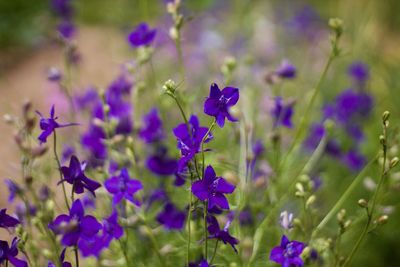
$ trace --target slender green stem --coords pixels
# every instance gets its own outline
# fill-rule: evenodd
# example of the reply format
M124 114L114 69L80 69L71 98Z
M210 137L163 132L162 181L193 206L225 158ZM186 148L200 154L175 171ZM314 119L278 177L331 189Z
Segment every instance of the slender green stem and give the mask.
M187 252L187 266L189 266L190 260L190 255L191 237L191 224L192 208L193 194L192 196L191 188L187 191L189 191L189 209L187 221L188 233ZM191 178L191 185L193 182L193 175L191 169L190 172L190 176L191 174L190 180Z
M204 202L203 220L204 222L204 256L206 260L208 256L208 243L207 226L207 210L208 204L207 200L205 201Z
M179 66L182 78L183 80L185 77L185 69L184 65L183 54L181 42L181 37L179 36L175 43L178 55ZM180 32L179 34L180 36Z
M210 266L211 266L213 262L216 255L217 250L219 242L219 240L217 239L214 249L212 257L210 261Z
M67 197L65 186L63 180L63 175L61 169L61 165L57 152L57 142L56 131L54 131L53 134L54 139L53 146L53 150L55 159L57 163L58 168L60 177L60 182L62 186L63 193L66 206L68 206L67 207L69 211L70 207Z
M76 267L79 267L79 255L77 246L75 246L74 249L75 257Z

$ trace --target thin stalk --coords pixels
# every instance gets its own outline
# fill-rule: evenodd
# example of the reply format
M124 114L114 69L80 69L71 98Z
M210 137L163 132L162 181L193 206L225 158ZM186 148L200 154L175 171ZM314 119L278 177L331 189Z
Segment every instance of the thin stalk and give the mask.
M217 239L214 249L212 257L210 261L210 266L211 266L216 255L217 250L219 242L219 240Z
M79 258L78 249L76 245L74 248L75 257L76 267L79 267Z
M69 211L70 207L67 197L65 186L63 180L63 175L61 169L61 165L57 152L57 142L56 131L54 131L53 134L54 139L53 146L53 150L55 159L57 163L58 168L60 177L60 182L62 186L63 193L66 206L68 206L67 207Z
M192 193L190 188L189 191L189 209L187 221L188 233L187 251L187 266L189 266L190 260L190 255L191 237L191 222L190 224L192 213L192 204L193 198ZM192 171L190 171L191 179L191 185L193 181L193 176Z
M208 200L204 201L204 210L203 214L204 228L204 256L206 260L208 256L208 245L207 228L207 208L208 204L207 201Z

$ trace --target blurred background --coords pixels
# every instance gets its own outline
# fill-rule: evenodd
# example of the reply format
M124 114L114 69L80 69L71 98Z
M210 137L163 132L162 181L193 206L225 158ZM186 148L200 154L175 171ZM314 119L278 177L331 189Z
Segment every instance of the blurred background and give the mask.
M386 109L391 111L394 123L398 123L400 114L400 15L400 0L327 0L323 1L273 0L269 1L259 0L184 0L184 14L191 18L183 33L183 48L185 57L199 60L195 74L190 73L187 83L205 81L197 95L206 95L208 81L214 78L206 76L213 72L218 72L225 56L232 54L243 62L255 62L265 70L273 68L283 58L290 58L299 69L299 81L295 84L289 84L285 90L286 97L301 97L301 90L309 89L318 77L322 64L326 58L329 41L327 31L327 20L331 17L338 17L344 20L345 32L341 46L344 54L331 70L331 77L325 86L323 96L328 99L346 87L349 82L345 75L348 64L357 59L369 64L371 76L369 89L375 98L378 116ZM51 7L49 0L0 0L0 114L21 114L21 104L27 99L33 101L35 109L46 110L60 95L47 80L48 68L55 66L63 69L63 50L55 31L58 20ZM76 42L81 58L74 86L76 92L89 86L104 87L119 73L122 63L127 62L132 54L125 35L141 21L147 21L151 26L156 27L169 45L173 47L173 42L168 39L168 30L172 23L165 11L165 0L73 0L75 11L74 20L78 28ZM384 266L384 262L394 267L400 261L399 244L400 230L394 218L377 243L368 245L353 266ZM13 129L1 120L0 125L0 180L17 177L19 173L19 154L13 142ZM161 70L175 61L159 52L160 61L155 63L159 83L175 75L174 71L166 72ZM250 74L239 80L243 84L255 83ZM6 206L7 193L0 193L0 207ZM380 132L379 126L371 126L370 136ZM365 150L373 151L378 145L372 145ZM204 57L208 57L206 61L209 66L202 66Z

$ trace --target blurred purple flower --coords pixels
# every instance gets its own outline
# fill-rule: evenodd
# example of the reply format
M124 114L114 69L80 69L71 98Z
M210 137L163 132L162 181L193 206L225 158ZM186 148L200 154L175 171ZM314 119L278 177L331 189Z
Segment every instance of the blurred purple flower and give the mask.
M348 69L348 73L351 78L357 83L362 86L369 78L369 72L368 65L367 65L362 62L358 61L351 64Z
M283 79L292 79L296 77L296 68L290 61L285 59L286 60L282 60L281 64L278 67L275 72L276 75Z
M5 228L14 227L19 224L20 224L20 221L13 217L7 214L6 213L6 209L1 209L0 212L0 228Z
M194 182L191 189L193 194L202 201L208 201L208 209L212 209L215 205L222 209L229 209L229 204L227 199L224 194L231 194L235 190L235 186L227 182L224 178L220 177L216 177L216 173L211 165L208 165L205 170L204 179Z
M162 122L159 116L157 108L152 108L143 118L143 125L139 131L139 136L144 142L149 143L158 142L162 140L165 136Z
M301 242L295 241L290 241L284 234L281 239L281 243L280 246L274 247L271 252L270 256L270 260L282 265L282 267L300 267L305 264L301 258L301 254L305 248L305 244Z
M8 201L9 203L13 202L13 201L17 195L21 192L21 188L13 181L10 179L5 179L4 181L6 185L8 188L9 194Z
M167 229L172 230L180 230L183 228L185 220L186 215L185 212L180 211L175 205L169 202L165 205L163 209L157 216L157 221L161 224Z
M123 236L123 228L119 225L118 220L118 215L116 211L113 211L113 212L110 216L103 220L103 230L104 246L107 247L109 246L110 242L114 239L118 240L119 239Z
M233 122L238 120L232 116L229 112L229 108L233 107L237 103L239 99L239 89L232 87L226 87L221 91L216 83L212 83L210 87L210 93L204 104L204 113L210 116L215 117L217 124L222 128L225 123L225 118Z
M68 20L64 20L58 24L57 30L61 37L67 40L70 40L75 35L76 31L75 25L70 21Z
M288 128L292 128L293 126L291 119L292 119L294 102L286 103L284 103L281 97L275 97L275 104L272 110L271 111L273 118L273 125L275 128L279 126L280 125L284 126Z
M336 118L340 123L345 124L350 123L355 120L368 117L373 107L373 100L371 96L365 93L361 92L357 92L351 89L347 89L337 96L335 102L335 110Z
M150 29L148 25L145 23L140 23L128 36L128 40L129 42L133 47L148 46L152 43L155 37L156 33L156 29Z
M289 229L293 228L293 214L286 211L282 211L280 215L280 224L282 228L286 230L291 230Z
M68 215L64 214L57 216L54 221L49 224L49 228L57 235L62 235L61 243L65 246L73 246L78 245L80 248L80 240L90 239L95 236L102 227L100 223L96 219L96 218L90 215L85 215L84 209L80 200L78 199L73 203Z
M123 168L118 176L113 176L105 181L104 185L109 193L113 195L113 204L114 206L121 202L122 199L125 199L138 206L140 205L140 202L134 198L134 194L139 190L143 189L142 183L138 180L132 179L130 177L127 169Z
M62 265L62 267L72 267L71 263L65 261L65 256L66 248L64 248L61 253L59 258L60 262ZM49 262L48 265L48 267L56 267L57 265L52 262Z
M61 71L58 69L54 67L50 67L52 68L49 68L47 75L47 79L51 82L59 82L61 80L62 76Z
M343 156L343 161L346 166L353 171L360 171L365 165L367 161L366 158L357 151L354 149L353 149L349 151L344 155Z
M73 12L73 8L71 4L72 0L52 0L51 3L52 8L56 14L65 19L69 19L72 16Z
M164 176L172 175L173 174L177 172L178 164L177 160L173 158L168 157L168 152L166 147L162 146L155 149L157 150L155 155L152 155L147 158L146 162L146 166L149 170L157 175Z

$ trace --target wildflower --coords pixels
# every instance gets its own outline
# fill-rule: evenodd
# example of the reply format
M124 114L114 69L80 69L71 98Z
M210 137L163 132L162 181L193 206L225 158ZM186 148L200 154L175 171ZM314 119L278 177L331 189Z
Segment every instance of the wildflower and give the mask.
M280 215L280 224L282 228L286 230L291 230L289 229L293 228L293 214L286 211L282 211Z
M180 230L184 227L185 217L186 217L185 212L180 211L175 205L169 202L164 206L163 210L159 213L156 220L166 228L170 230Z
M351 123L361 118L365 118L369 116L369 115L372 110L373 104L373 100L370 95L363 92L357 92L351 89L347 89L337 96L335 102L335 112L336 118L340 123L345 124Z
M7 214L6 213L7 210L5 209L1 209L0 212L0 228L3 228L14 227L19 224L20 224L20 221L13 217Z
M79 242L79 249L83 257L94 256L98 258L105 247L104 247L101 236L97 235L94 235L93 237L82 239Z
M281 78L284 79L292 79L296 77L296 68L291 62L287 60L283 60L276 70L275 73L277 75Z
M237 254L237 250L235 246L236 245L240 242L237 239L230 235L228 230L232 220L228 220L228 221L223 229L221 229L217 220L214 216L208 216L207 218L208 226L207 228L210 235L208 238L212 239L216 239L221 241L225 244L230 244Z
M119 176L114 176L106 180L104 184L108 192L113 195L113 205L119 204L123 198L138 206L140 205L140 202L133 197L135 193L143 188L142 184L139 180L131 179L127 169L123 168L121 171Z
M210 87L210 93L204 104L204 111L207 115L215 117L218 125L222 128L225 122L225 118L233 122L238 120L232 116L229 112L229 108L233 107L237 103L239 99L239 89L232 87L226 87L221 91L216 83L212 83Z
M292 119L294 102L286 103L284 103L281 97L276 97L275 100L275 105L273 109L272 110L272 114L274 122L273 123L274 127L278 127L280 125L284 126L288 128L292 128L293 126L291 119Z
M146 163L147 168L154 173L161 176L166 176L174 174L177 170L178 166L178 163L176 159L168 157L167 147L161 146L159 147L158 147L155 155L152 155L147 158Z
M117 239L117 240L121 238L123 234L123 228L119 225L118 220L118 215L116 211L112 211L114 212L108 217L103 220L103 242L105 247L108 247L110 243L113 239Z
M70 159L72 155L76 152L74 147L73 146L65 145L64 145L62 150L61 157L61 162L65 162L69 159Z
M61 37L68 40L72 38L75 34L76 30L75 26L72 22L68 20L65 20L58 24L57 30Z
M37 208L32 204L18 203L15 210L15 213L18 219L21 223L25 223L27 218L31 218L35 216L37 212Z
M52 0L51 4L53 9L56 14L65 19L67 19L71 17L73 13L73 9L71 4L72 0Z
M145 23L141 23L128 35L128 40L133 47L148 46L152 43L155 37L156 33L156 29L150 29L148 25Z
M231 194L235 190L235 186L227 182L224 178L220 177L216 177L216 173L210 164L205 170L204 179L194 182L191 189L193 194L202 201L208 200L208 209L212 209L215 205L222 209L229 209L229 204L224 194Z
M48 136L49 136L54 132L56 128L61 128L75 125L79 125L75 123L64 124L60 124L56 121L58 117L55 117L55 109L54 104L51 108L50 113L50 118L45 118L40 112L36 111L37 113L40 117L40 127L42 131L38 138L40 141L40 143L46 143Z
M360 62L358 61L351 64L348 69L348 73L351 78L357 83L362 86L366 83L365 82L369 79L369 70L367 65L362 62Z
M174 128L173 132L176 137L178 141L178 147L180 150L182 155L178 163L178 171L182 171L186 168L187 164L196 154L200 152L201 147L201 143L208 130L208 127L201 127L198 119L196 115L192 115L189 120L189 130L187 124L183 123ZM205 139L204 143L209 142L212 138L211 132Z
M28 267L28 265L25 261L15 258L18 254L18 246L19 240L16 238L14 238L11 244L11 248L9 245L6 241L0 240L0 264L3 265L5 261L9 261L12 264L17 267Z
M296 241L290 241L284 234L281 239L281 243L280 246L274 247L271 252L270 256L270 260L282 265L284 267L300 267L304 265L304 263L300 256L305 247L304 243Z
M50 67L48 71L47 78L50 82L58 82L62 79L62 75L60 70L54 67Z
M354 171L359 171L365 166L366 162L366 160L364 156L354 149L353 149L349 151L344 155L343 156L343 161L346 166L350 169Z
M210 266L208 262L206 261L208 260L202 259L200 261L196 262L190 262L188 266L189 267L208 267Z
M61 253L59 258L62 265L62 267L72 267L71 263L65 261L65 256L66 248L64 248ZM56 267L56 264L52 263L54 262L49 262L48 265L48 267Z
M54 221L49 224L49 228L57 235L62 235L61 243L65 246L71 246L78 245L78 247L81 247L80 241L85 239L89 239L95 236L101 228L102 226L97 220L96 218L90 215L86 215L82 204L79 199L74 201L68 215L64 214L57 216Z
M139 136L144 142L148 143L152 143L161 141L165 136L163 129L162 121L161 120L158 113L158 110L155 108L151 109L143 118L143 126L140 130L139 132Z
M95 88L91 87L89 87L80 94L74 95L74 102L76 107L82 110L90 108L93 108L95 104L96 104L102 101L101 100L98 92Z
M86 167L86 163L81 164L76 156L71 156L69 167L65 166L61 167L61 171L63 174L64 179L61 182L65 181L73 186L73 191L78 194L83 193L85 188L95 196L95 192L101 185L101 184L87 177L84 172Z
M5 179L4 183L5 182L8 188L9 193L8 202L11 203L15 199L16 195L18 195L21 191L22 189L13 181L9 179Z

